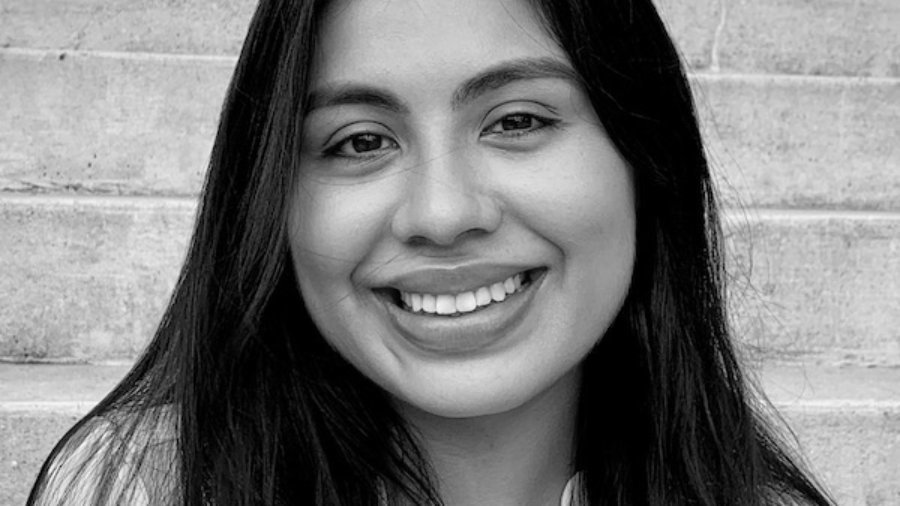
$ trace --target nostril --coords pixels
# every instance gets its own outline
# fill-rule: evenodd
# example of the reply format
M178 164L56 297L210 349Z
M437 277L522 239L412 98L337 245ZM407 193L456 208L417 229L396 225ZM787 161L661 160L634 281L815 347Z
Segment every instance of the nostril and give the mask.
M406 243L411 247L422 249L425 248L436 248L444 250L477 238L481 236L487 235L491 232L482 228L472 228L463 231L453 236L440 237L436 235L414 235L406 239Z
M441 178L430 177L415 181L417 186L409 188L396 210L391 223L391 230L394 236L409 245L420 248L425 247L444 249L455 246L476 236L495 232L500 224L502 215L499 205L492 192L487 192L473 185L459 186L464 183L451 183Z

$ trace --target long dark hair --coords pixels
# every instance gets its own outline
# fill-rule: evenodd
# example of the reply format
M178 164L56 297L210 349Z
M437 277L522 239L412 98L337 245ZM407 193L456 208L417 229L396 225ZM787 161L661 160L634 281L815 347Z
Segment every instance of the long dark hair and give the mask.
M47 504L66 484L73 488L90 477L94 503L116 503L140 479L153 503L375 505L393 497L423 505L440 503L431 472L414 435L383 393L328 346L305 311L290 262L286 233L287 211L296 173L307 86L318 26L327 6L325 0L262 0L252 21L225 103L187 259L165 315L150 345L124 380L59 442L44 465L28 504ZM832 504L767 424L742 375L729 336L717 208L689 88L679 57L650 0L532 0L533 6L578 71L608 135L633 170L637 199L637 258L630 292L619 317L585 361L578 417L575 462L588 504L749 505L791 503ZM162 475L156 450L170 448Z

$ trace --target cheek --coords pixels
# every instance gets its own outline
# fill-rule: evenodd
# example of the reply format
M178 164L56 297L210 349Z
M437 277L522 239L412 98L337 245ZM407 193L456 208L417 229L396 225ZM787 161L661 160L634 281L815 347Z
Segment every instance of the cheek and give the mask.
M537 159L517 177L506 177L507 191L519 216L539 233L554 243L570 262L573 256L587 255L599 258L633 249L636 220L631 170L607 140L599 135L589 137L574 137L571 142Z
M591 141L581 139L577 146L568 146L548 157L544 157L528 171L530 181L510 190L509 194L520 196L514 201L517 212L530 229L555 247L559 259L557 275L550 278L555 289L554 310L549 318L554 319L553 328L568 328L578 345L565 350L574 355L590 349L616 316L629 289L634 265L636 216L634 193L630 168L607 141L595 138Z
M364 185L350 186L314 182L299 185L292 208L290 219L290 244L299 282L305 297L339 297L353 286L353 277L359 275L356 270L373 248L383 227L385 213L377 197L379 192L365 191ZM331 300L323 302L333 303L337 301Z
M381 205L363 185L350 186L317 182L299 184L291 210L289 226L291 252L299 289L308 312L325 339L347 359L358 366L367 364L366 355L360 348L361 343L354 339L355 329L372 327L364 319L353 293L358 289L354 281L359 275L359 265L363 264L377 242L383 213L379 211Z
M569 168L560 179L565 182L566 187L559 190L568 192L569 197L563 201L567 203L558 209L557 220L557 241L565 251L568 265L586 280L587 300L605 300L609 304L615 305L628 289L633 267L636 237L636 214L631 169L604 137L603 142L596 142L591 149L583 149L573 156Z

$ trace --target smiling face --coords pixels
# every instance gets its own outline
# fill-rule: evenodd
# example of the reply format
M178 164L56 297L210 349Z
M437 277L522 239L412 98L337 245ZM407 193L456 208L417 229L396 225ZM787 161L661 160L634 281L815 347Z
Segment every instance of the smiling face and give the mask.
M566 56L523 0L362 0L335 4L324 21L311 84L311 110L305 119L303 149L289 228L293 260L302 297L323 335L340 354L401 403L438 416L465 417L499 413L519 407L577 374L578 365L614 320L628 291L634 261L635 209L629 169L607 137Z

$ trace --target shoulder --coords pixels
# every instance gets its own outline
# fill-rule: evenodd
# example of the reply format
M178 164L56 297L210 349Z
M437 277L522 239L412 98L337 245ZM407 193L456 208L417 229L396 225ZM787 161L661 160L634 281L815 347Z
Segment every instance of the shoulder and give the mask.
M170 406L137 410L118 410L104 415L86 419L65 437L60 446L51 456L36 484L33 493L33 504L43 506L96 504L100 505L125 504L135 505L166 504L174 496L175 486L178 480L177 467L178 458L177 447L178 436L176 411Z

